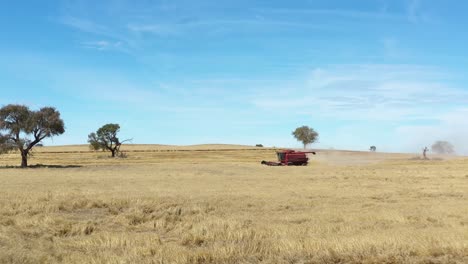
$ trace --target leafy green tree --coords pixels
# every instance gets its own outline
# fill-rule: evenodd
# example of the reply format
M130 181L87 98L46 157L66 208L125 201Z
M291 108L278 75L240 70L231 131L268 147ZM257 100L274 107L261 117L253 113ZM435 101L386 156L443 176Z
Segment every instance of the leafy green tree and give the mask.
M117 135L120 130L119 124L114 124L110 123L103 126L96 131L88 135L88 141L92 149L97 150L101 150L105 151L106 150L110 151L114 158L119 152L121 146L123 142L130 141L130 139L120 141Z
M60 114L54 107L45 107L41 108L37 111L30 110L27 106L11 104L0 108L0 152L6 152L14 149L18 149L21 155L21 167L28 167L28 157L30 154L33 147L40 143L43 139L63 134L65 131L64 123L60 116Z
M303 126L296 128L296 130L292 132L292 135L299 141L303 143L305 149L307 145L316 142L318 139L318 134L314 129L307 126Z

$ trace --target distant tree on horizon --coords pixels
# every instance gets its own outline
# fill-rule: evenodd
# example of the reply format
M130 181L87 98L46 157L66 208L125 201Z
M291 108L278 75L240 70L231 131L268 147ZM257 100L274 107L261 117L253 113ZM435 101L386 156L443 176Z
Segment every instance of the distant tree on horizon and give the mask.
M439 154L451 154L455 153L454 146L450 143L448 141L444 141L438 140L440 141L436 141L431 147L431 150L436 153Z
M52 107L45 107L41 108L37 111L33 111L24 105L10 104L0 108L0 153L4 153L16 149L21 153L21 167L24 168L28 166L28 157L35 146L40 145L43 139L63 134L65 131L64 123L60 116L59 111Z
M296 130L292 132L292 135L299 141L303 143L304 149L305 149L307 145L313 143L317 141L319 135L314 129L304 125L300 127L296 128Z
M423 159L428 159L427 154L427 152L430 150L426 147L424 147L423 152Z
M88 135L88 142L90 143L90 147L95 150L103 150L103 151L107 150L111 152L111 156L114 157L119 153L121 144L132 139L128 139L120 141L117 135L120 130L120 125L111 123L103 126L96 131Z

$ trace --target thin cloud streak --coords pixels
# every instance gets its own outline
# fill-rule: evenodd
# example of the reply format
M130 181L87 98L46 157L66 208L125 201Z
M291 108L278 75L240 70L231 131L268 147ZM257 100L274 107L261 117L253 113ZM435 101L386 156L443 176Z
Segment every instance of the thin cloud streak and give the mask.
M84 42L82 43L83 47L87 48L88 49L93 49L102 51L109 50L117 50L121 49L122 45L122 43L118 41L116 42L112 42L104 40L101 40L97 41L92 41Z
M235 19L213 20L200 20L183 23L145 23L128 25L127 27L131 32L140 33L151 33L160 36L174 36L179 37L189 33L198 32L203 32L203 34L214 33L220 33L224 31L228 31L237 30L237 31L256 30L256 28L271 29L271 27L279 27L296 28L314 30L342 30L338 27L333 27L329 25L319 25L311 23L306 23L284 20L261 20L253 18L254 19ZM199 30L204 29L204 32ZM275 28L276 31L279 28Z
M262 9L257 9L257 11L262 13L269 14L277 14L300 15L318 15L338 17L346 18L351 19L376 19L380 20L401 21L405 19L404 15L396 13L390 13L383 11L377 11L373 12L369 11L368 12L364 11L345 9L301 9L279 8L264 8Z
M70 27L80 31L93 34L113 37L115 35L111 33L110 29L102 25L100 25L90 20L75 17L67 16L66 17L62 17L59 21L63 24Z
M300 88L288 89L290 96L273 91L258 95L252 102L255 106L264 109L273 109L278 106L294 108L305 114L309 114L324 118L329 117L344 120L362 120L375 121L388 120L399 121L423 119L433 119L435 114L443 113L439 108L449 104L468 104L468 91L444 84L444 73L431 67L400 65L354 65L317 69L313 70L308 80ZM297 95L301 95L299 99Z
M123 32L115 27L108 26L97 23L90 19L81 18L72 16L64 16L59 19L59 23L76 31L90 35L94 38L98 37L103 39L95 41L90 41L88 40L80 42L80 46L87 49L110 50L119 51L130 54L139 47L139 39L135 38L126 32Z

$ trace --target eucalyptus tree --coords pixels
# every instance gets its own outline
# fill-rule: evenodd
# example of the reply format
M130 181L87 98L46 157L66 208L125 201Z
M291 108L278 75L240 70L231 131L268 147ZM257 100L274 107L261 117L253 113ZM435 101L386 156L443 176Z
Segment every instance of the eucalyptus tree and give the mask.
M110 123L105 125L100 128L95 132L88 134L88 141L92 149L97 150L103 150L103 151L107 150L111 152L112 157L115 157L119 152L121 146L123 142L130 141L130 139L122 140L121 142L117 135L120 130L120 126L121 125L117 124Z
M28 165L28 156L30 155L33 148L47 138L63 134L65 131L64 123L60 116L60 112L53 107L43 107L36 111L30 110L26 105L10 104L0 108L0 152L5 152L17 149L21 155L21 167L26 168Z
M317 141L319 135L314 129L307 126L302 126L297 128L296 129L296 130L292 132L292 135L299 141L303 143L304 149L305 149L307 145L313 143Z

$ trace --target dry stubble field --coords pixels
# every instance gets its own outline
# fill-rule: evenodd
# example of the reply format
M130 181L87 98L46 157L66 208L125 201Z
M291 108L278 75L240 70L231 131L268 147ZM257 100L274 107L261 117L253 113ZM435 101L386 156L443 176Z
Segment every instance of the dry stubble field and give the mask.
M0 263L468 263L468 159L461 158L429 161L410 160L411 155L328 151L318 153L308 167L265 167L258 164L262 159L275 160L274 149L244 149L240 146L220 146L188 147L152 146L127 146L128 159L108 159L105 154L89 152L85 146L61 147L46 147L37 149L29 164L62 165L57 168L33 168L27 169L5 168L6 165L18 165L19 157L13 154L0 156L0 218Z

